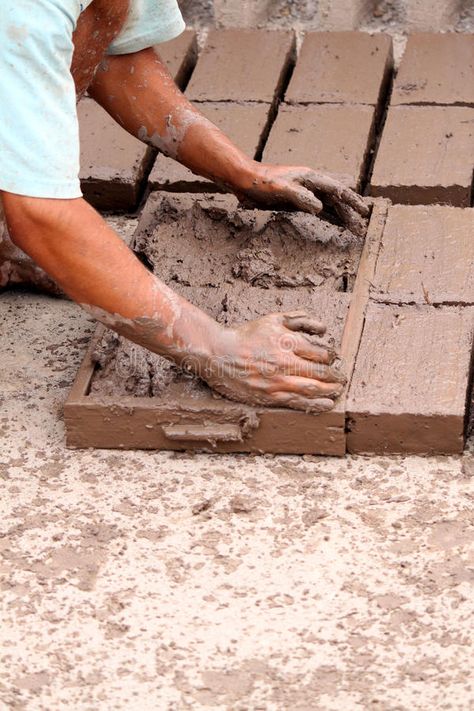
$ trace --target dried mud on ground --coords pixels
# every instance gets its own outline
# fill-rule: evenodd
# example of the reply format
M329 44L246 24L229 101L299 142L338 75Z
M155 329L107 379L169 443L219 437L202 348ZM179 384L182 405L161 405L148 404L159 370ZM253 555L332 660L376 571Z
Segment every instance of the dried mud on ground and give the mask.
M469 451L462 458L354 458L211 456L145 452L65 451L61 410L94 324L71 303L21 293L0 295L0 309L6 324L0 344L2 364L0 474L2 478L0 557L2 597L0 708L35 710L182 709L302 711L473 709L474 459Z

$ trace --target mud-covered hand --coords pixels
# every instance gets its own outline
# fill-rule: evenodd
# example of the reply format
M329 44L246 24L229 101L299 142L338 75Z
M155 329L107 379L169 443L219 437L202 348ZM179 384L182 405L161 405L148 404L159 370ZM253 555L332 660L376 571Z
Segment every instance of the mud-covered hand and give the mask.
M235 327L224 329L213 349L213 357L208 360L200 374L214 390L231 399L253 405L282 406L310 412L320 412L330 410L334 405L334 400L342 393L346 378L334 365L335 353L326 347L312 343L307 334L323 335L326 327L303 311L280 314L271 314L254 321L244 323Z
M241 202L247 206L286 207L294 208L318 215L326 206L337 213L343 224L355 234L366 234L366 219L369 213L369 206L363 198L335 178L320 172L303 167L274 166L254 162L254 170L248 185L236 192Z

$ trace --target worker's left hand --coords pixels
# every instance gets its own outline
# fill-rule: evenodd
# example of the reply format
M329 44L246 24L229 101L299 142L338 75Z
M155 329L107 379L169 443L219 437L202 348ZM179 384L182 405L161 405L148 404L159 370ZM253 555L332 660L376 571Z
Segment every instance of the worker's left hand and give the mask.
M366 231L366 219L369 213L369 205L362 197L333 177L311 169L302 167L274 166L254 162L250 184L235 191L243 205L250 206L259 206L297 209L319 215L325 206L335 211L345 226L356 234L364 235Z

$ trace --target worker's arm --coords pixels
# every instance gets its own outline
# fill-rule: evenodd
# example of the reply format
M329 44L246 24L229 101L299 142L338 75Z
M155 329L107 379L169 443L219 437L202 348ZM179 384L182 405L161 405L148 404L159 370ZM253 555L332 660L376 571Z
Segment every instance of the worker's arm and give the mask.
M1 195L12 240L53 277L66 293L90 311L96 318L131 340L192 370L208 381L213 388L236 400L265 405L280 405L316 411L330 409L333 398L341 393L343 377L330 366L332 357L329 352L310 343L304 334L322 332L322 325L303 314L274 314L235 328L225 328L174 292L150 273L96 212L82 199L63 200L30 198L5 192Z
M89 92L112 116L132 134L200 174L232 190L242 201L264 206L290 206L317 214L324 205L334 209L354 232L364 232L363 218L368 215L368 207L361 197L331 177L304 167L273 166L259 163L248 157L190 103L176 86L166 67L156 52L151 48L132 54L108 57L99 69Z

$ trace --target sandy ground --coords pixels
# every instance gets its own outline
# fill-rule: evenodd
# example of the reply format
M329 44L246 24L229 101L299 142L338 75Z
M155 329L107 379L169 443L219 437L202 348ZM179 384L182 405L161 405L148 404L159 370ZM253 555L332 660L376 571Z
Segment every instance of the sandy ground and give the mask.
M0 709L69 710L79 711L208 709L246 711L474 709L472 658L474 599L474 456L467 452L463 458L352 458L211 456L146 452L66 451L61 410L94 324L72 303L19 292L0 295L2 387L0 473L2 477L0 559L2 587L0 641Z

